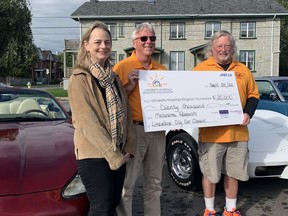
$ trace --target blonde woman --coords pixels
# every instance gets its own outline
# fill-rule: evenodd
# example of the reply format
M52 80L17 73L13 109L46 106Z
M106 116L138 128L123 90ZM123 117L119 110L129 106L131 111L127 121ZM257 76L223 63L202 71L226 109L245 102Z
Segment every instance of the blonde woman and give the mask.
M90 205L88 216L102 215L109 216L115 215L115 209L119 202L124 181L126 165L129 159L134 153L134 139L133 124L127 96L121 82L112 70L109 60L111 54L112 44L111 34L105 24L101 22L94 22L83 35L77 57L75 69L69 80L68 93L72 113L73 125L75 128L74 138L75 152L77 161L78 171L84 184Z

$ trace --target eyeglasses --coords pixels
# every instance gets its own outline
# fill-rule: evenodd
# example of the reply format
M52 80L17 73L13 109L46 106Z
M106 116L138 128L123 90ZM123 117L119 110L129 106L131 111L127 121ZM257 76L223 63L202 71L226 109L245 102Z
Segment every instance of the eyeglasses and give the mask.
M220 50L223 48L225 49L223 50L228 50L232 48L233 47L229 44L225 44L223 45L216 45L216 48Z
M148 36L150 37L146 36L140 36L142 37L138 37L133 40L141 39L139 40L142 42L146 42L148 39L149 38L151 42L152 40L152 42L156 41L156 36Z

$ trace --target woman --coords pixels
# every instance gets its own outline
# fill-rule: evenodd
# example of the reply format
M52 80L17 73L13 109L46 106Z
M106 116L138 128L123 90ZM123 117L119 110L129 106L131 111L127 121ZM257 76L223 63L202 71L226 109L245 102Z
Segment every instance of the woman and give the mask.
M115 216L115 210L120 200L125 174L125 164L134 153L134 139L133 124L127 96L121 82L112 70L109 60L111 54L112 44L111 34L105 24L101 22L94 22L83 35L78 52L75 68L69 80L68 92L70 105L72 113L73 125L75 128L74 138L75 152L77 161L78 171L85 187L90 205L88 216Z

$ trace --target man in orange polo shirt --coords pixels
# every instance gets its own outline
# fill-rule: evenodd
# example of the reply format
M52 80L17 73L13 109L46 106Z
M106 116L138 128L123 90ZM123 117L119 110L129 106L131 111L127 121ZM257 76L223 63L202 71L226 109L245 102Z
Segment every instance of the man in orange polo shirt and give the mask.
M166 70L165 66L153 60L151 57L155 49L156 38L154 29L152 25L148 23L142 23L136 27L132 34L132 44L135 49L131 56L121 61L114 66L114 70L119 76L125 88L129 98L134 123L136 130L137 144L136 153L126 166L126 175L120 203L117 209L118 216L132 216L132 205L133 193L138 176L140 171L143 170L143 189L144 211L145 216L161 216L160 198L162 190L161 184L162 178L162 171L164 160L166 139L164 131L156 132L144 132L142 109L141 106L138 80L139 76L139 70Z
M216 184L220 181L221 171L224 175L224 186L226 197L226 205L223 214L225 216L241 216L240 212L237 210L236 205L238 190L238 180L247 181L249 177L247 169L248 163L248 139L249 141L248 125L257 107L259 96L257 85L249 69L243 64L235 60L236 54L236 49L235 40L229 32L225 31L219 31L213 35L207 50L207 55L208 59L198 64L193 70L202 71L234 71L238 88L240 98L243 110L243 120L241 125L235 125L199 128L199 162L201 170L203 174L202 184L206 209L205 208L204 216L220 215L214 210L214 204Z

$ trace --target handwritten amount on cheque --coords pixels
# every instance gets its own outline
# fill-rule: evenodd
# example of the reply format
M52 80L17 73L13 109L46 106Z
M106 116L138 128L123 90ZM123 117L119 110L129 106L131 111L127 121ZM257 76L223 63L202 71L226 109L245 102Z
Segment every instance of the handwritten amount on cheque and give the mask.
M145 102L150 102L154 103L154 105L158 103L158 108L154 107L153 111L154 115L151 127L172 126L178 126L182 127L189 124L199 124L210 122L203 116L198 116L199 112L204 108L226 107L228 106L230 107L237 106L237 103L233 104L233 100L235 100L235 95L226 94L228 95L214 95L210 97L197 97L191 98L157 99L152 99ZM171 104L171 102L175 102L177 104ZM169 105L165 104L167 101ZM171 118L172 121L167 120ZM152 111L150 106L149 109ZM217 101L217 104L214 102Z

